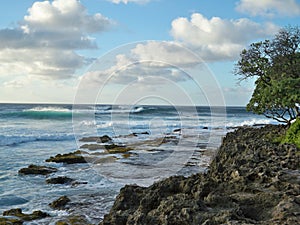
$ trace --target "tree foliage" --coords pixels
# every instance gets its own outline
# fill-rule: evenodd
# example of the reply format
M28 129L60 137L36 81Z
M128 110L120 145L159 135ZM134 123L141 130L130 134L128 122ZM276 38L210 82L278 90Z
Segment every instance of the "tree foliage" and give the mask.
M289 128L286 133L285 136L281 142L282 143L288 143L295 144L300 150L300 119L297 119Z
M255 89L249 102L246 109L258 114L264 114L267 118L272 118L280 122L290 123L293 120L300 116L300 31L299 27L288 27L280 30L272 40L268 40L251 44L248 49L243 50L240 55L240 59L236 65L235 74L239 75L241 80L254 77L256 78L255 85Z

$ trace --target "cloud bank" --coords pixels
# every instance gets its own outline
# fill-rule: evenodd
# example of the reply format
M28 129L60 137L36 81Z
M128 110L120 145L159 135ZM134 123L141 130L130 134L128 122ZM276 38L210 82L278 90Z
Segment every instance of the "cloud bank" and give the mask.
M147 41L149 42L144 42L134 45L132 43L127 52L125 49L123 54L117 54L111 61L109 66L108 63L103 64L103 61L108 61L100 57L99 61L94 63L94 65L99 67L95 71L87 73L83 78L85 83L95 85L107 83L108 84L118 84L125 85L134 82L145 85L145 86L154 84L159 85L163 85L161 78L162 78L166 81L178 82L188 80L187 76L181 69L189 68L203 63L200 58L190 52L181 46L173 42L161 41Z
M277 32L278 27L270 23L260 24L245 18L234 20L223 19L218 17L208 18L199 13L193 13L190 18L181 17L172 21L172 26L170 33L174 40L172 41L150 41L131 45L126 53L119 54L114 58L111 66L107 68L85 74L84 79L86 83L93 84L102 84L107 81L107 84L118 84L125 85L131 82L136 82L145 86L154 84L159 85L163 84L159 78L163 77L167 80L174 82L186 81L190 79L181 69L192 69L206 62L228 61L232 61L237 59L241 51L251 42L256 39L265 38Z
M0 58L1 62L0 70L0 74L27 74L41 76L46 78L63 79L72 76L76 70L84 65L87 59L77 53L76 50L97 48L97 44L91 36L91 34L105 31L113 25L112 21L99 13L92 15L88 14L86 9L78 0L55 0L51 2L47 1L40 2L36 2L28 9L28 13L20 23L20 26L12 29L4 29L0 30Z
M190 18L181 17L176 19L172 22L171 34L175 40L191 48L206 61L235 60L238 56L241 50L250 42L256 39L264 38L275 33L278 29L275 25L270 23L262 24L257 23L245 18L233 20L222 19L218 17L212 17L210 20L199 13L193 13Z
M257 1L253 0L240 0L236 6L236 10L242 13L252 16L277 17L275 16L296 16L300 15L300 4L295 0L261 0Z

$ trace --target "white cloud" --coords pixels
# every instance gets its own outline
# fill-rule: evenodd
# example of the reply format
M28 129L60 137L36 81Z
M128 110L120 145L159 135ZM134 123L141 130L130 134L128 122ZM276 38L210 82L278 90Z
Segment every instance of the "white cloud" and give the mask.
M36 31L41 32L45 30L47 32L57 32L72 33L77 34L78 32L83 34L97 32L105 30L111 23L111 21L102 15L98 13L93 15L89 15L83 5L79 1L75 0L55 0L51 3L48 1L34 3L32 7L28 11L29 15L25 16L24 20L29 31Z
M0 81L0 102L42 102L42 103L46 102L69 103L73 101L75 88L77 84L77 79L59 80L42 80L35 76L26 76L18 75L13 77L7 78L1 83Z
M161 41L151 41L146 44L137 44L134 49L131 50L132 54L140 61L150 61L157 66L161 65L162 67L166 67L166 64L173 65L177 67L189 67L200 63L200 58L196 57L196 55L191 54L188 49L186 49L180 44L175 42Z
M122 3L127 4L131 2L133 3L144 4L149 2L152 0L107 0L113 3L118 4Z
M129 46L123 46L119 49L115 49L115 54L109 54L102 57L91 67L90 71L80 78L80 84L76 96L76 102L97 102L96 96L102 102L110 96L110 101L114 103L129 103L137 102L134 100L147 98L151 96L166 100L170 100L179 104L191 104L191 93L204 93L210 95L200 99L210 102L214 105L221 105L222 97L214 76L211 72L199 57L188 49L174 42L160 41L149 41L137 44L129 44ZM200 100L198 95L196 102Z
M21 88L24 87L24 83L20 80L14 79L16 80L7 81L3 83L3 86L6 87L13 88L13 89L17 88Z
M234 60L239 54L242 49L251 41L261 38L265 38L266 36L274 34L278 28L272 23L262 24L257 23L245 18L234 20L228 20L217 17L212 17L210 20L199 13L192 14L190 19L183 17L173 20L172 25L171 34L174 38L176 40L191 48L205 60L209 61L226 60Z
M77 0L55 0L51 1L36 2L28 10L28 15L25 16L20 26L13 29L4 29L0 30L0 58L1 62L0 69L1 74L24 74L41 76L46 78L63 79L72 76L76 70L84 65L86 59L78 54L75 50L97 48L95 41L88 35L98 32L102 32L112 26L113 22L107 18L100 14L90 15L82 4Z
M128 84L131 82L135 82L144 85L142 86L153 85L162 85L167 81L176 82L184 81L190 79L186 73L182 70L200 65L204 62L199 57L180 45L173 42L161 41L150 41L138 44L129 49L129 52L122 54L117 54L109 67L99 69L95 71L85 74L84 78L86 83L93 84L102 84L106 82L109 84Z
M295 16L300 15L300 4L295 0L261 0L257 1L251 0L240 0L237 5L236 10L243 13L248 14L252 16L264 16L268 17L281 16Z

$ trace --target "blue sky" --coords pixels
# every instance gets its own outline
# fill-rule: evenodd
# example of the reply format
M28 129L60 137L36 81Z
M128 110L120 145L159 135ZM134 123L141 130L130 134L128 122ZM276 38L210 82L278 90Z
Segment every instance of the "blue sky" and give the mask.
M86 103L163 104L167 103L174 104L218 105L223 97L225 105L245 105L250 97L254 86L253 80L237 85L237 78L232 73L240 51L253 42L270 38L282 27L289 25L298 25L300 16L300 0L262 0L258 1L248 0L184 0L65 0L43 1L24 0L24 1L11 0L2 2L1 10L0 32L0 102L34 102L73 103L74 100Z

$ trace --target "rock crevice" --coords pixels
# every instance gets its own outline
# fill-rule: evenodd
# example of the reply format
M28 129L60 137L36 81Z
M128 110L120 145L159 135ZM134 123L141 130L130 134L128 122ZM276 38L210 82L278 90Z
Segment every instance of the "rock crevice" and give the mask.
M300 224L300 150L294 145L276 143L272 140L286 132L286 126L277 126L269 125L261 128L244 127L227 134L217 154L211 163L207 173L193 175L187 178L180 176L171 177L165 180L158 182L147 188L132 185L128 185L121 189L109 214L105 216L100 225L135 225L158 224L168 225L229 224Z

